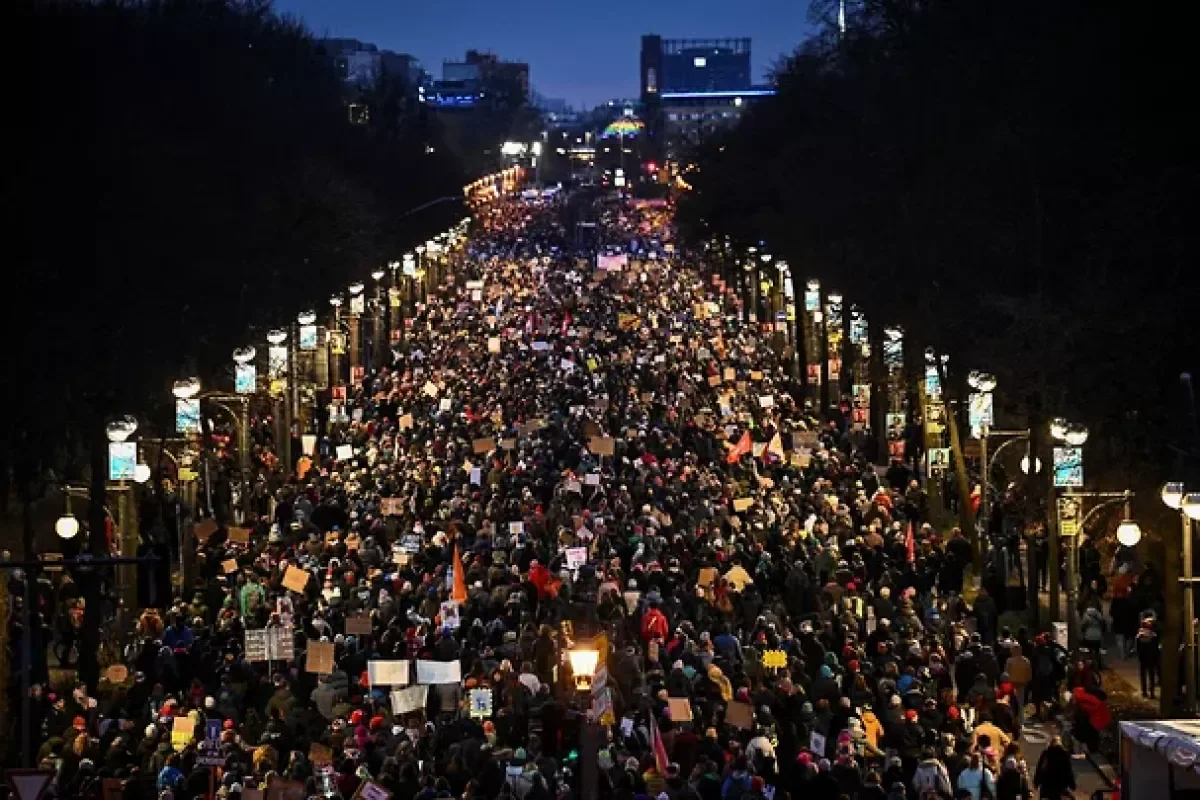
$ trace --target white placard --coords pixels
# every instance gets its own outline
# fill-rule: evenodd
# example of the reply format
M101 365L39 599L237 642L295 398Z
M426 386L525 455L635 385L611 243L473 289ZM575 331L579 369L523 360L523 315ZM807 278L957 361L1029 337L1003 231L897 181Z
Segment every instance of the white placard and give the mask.
M369 660L368 665L368 680L371 686L405 686L409 685L410 664L409 660Z
M583 547L568 548L565 552L567 565L568 569L576 569L582 567L587 561L587 548Z
M763 396L759 396L758 400L761 408L769 408L774 407L775 401L774 397L770 395L765 395Z
M517 522L509 522L509 533L513 535L521 534L524 532L523 521Z
M439 395L440 391L436 384L431 381L427 381L423 387L423 392L430 397L436 397Z
M585 484L591 486L599 486L601 481L601 475L598 473L590 473L585 476Z
M475 467L470 472L470 483L473 485L481 485L481 468Z
M397 715L411 713L424 710L427 702L429 686L425 685L415 685L402 690L393 690L391 694L393 713Z
M417 660L417 682L421 684L457 684L461 682L461 667L459 661L444 662L425 660Z
M534 341L532 344L532 348L535 352L539 352L550 349L548 343L541 341Z
M336 456L338 461L350 461L353 457L353 447L348 444L338 445L336 449Z
M302 451L304 455L309 456L314 455L317 439L316 435L305 434L301 436Z
M439 404L439 410L442 412L447 412L452 410L453 402L451 398L442 398Z

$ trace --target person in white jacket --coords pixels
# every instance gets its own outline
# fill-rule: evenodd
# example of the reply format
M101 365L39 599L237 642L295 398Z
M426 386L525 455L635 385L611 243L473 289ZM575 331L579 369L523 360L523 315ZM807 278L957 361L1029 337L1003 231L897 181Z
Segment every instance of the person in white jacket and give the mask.
M943 763L937 759L932 748L925 747L922 751L922 758L914 774L912 781L912 788L918 797L926 797L932 794L942 797L947 797L952 794L949 774Z

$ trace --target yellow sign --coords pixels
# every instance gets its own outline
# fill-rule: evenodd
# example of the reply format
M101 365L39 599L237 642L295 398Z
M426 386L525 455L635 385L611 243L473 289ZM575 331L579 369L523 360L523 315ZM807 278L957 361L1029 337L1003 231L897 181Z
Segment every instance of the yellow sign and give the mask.
M764 667L774 669L779 669L786 668L788 664L788 660L786 652L782 650L769 650L762 653L762 662Z

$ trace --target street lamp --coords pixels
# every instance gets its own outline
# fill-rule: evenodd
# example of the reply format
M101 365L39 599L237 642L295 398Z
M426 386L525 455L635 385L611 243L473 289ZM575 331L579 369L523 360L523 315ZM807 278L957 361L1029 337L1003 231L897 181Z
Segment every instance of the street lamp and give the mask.
M379 282L382 280L386 273L384 269L375 269L371 274L372 279L377 282Z
M108 423L106 427L106 435L110 443L118 443L126 441L137 429L138 423L134 417L128 415Z
M1079 423L1069 423L1060 438L1068 444L1076 447L1081 446L1087 441L1089 433L1087 428L1083 425Z
M78 520L71 512L66 512L56 521L55 526L56 533L60 538L68 540L74 538L78 533L80 529L80 525Z
M578 648L568 650L568 656L574 678L576 690L582 692L590 692L599 660L599 653L596 649Z
M316 312L311 310L301 311L297 316L297 322L301 325L312 325L316 323L317 316Z
M272 345L277 346L282 345L286 340L288 335L286 330L282 329L273 329L266 334L267 341Z
M173 396L180 400L186 400L194 398L200 391L200 382L198 378L192 377L175 381L172 388L172 392Z
M139 463L135 466L134 475L134 481L139 484L145 484L150 478L152 473L150 467L144 463Z
M1193 562L1192 520L1200 520L1200 492L1186 492L1183 482L1168 482L1161 491L1161 497L1165 505L1179 513L1181 522L1183 573L1182 577L1185 648L1184 666L1186 673L1187 710L1190 714L1195 711L1197 698L1196 677L1196 645Z
M1133 547L1137 545L1140 540L1142 535L1140 527L1137 522L1130 519L1124 519L1118 526L1116 530L1116 538L1121 545L1128 547Z

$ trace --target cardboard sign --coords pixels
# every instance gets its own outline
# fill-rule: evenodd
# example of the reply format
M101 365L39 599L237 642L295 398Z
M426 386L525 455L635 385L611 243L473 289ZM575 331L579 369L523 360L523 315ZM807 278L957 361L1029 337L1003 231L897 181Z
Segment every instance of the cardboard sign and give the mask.
M223 571L227 574L235 572L238 570L238 564L236 559L226 559L222 564Z
M495 440L491 437L479 438L473 441L473 452L476 454L486 454L491 452L495 447Z
M623 594L623 598L625 602L627 613L632 614L636 612L640 599L641 593L638 591L625 591Z
M500 443L500 448L503 450L510 451L515 449L517 445L517 438L502 439Z
M746 497L747 498L736 498L733 503L733 507L734 511L740 513L745 511L752 507L755 499Z
M204 520L194 524L193 531L196 537L201 541L205 541L213 534L217 531L218 527L216 522L212 520Z
M373 686L381 685L386 686L407 686L410 682L409 678L410 672L410 662L406 660L369 660L368 665L368 682Z
M306 672L321 674L331 674L334 670L334 653L335 647L332 642L309 642L306 657Z
M401 516L403 513L403 506L401 498L390 497L388 498L381 498L380 503L380 514L383 516Z
M250 529L242 527L231 527L227 529L229 542L248 545L250 542Z
M668 712L670 719L674 722L692 721L693 715L689 699L685 698L668 697Z
M765 409L774 407L775 403L775 398L771 395L758 396L758 400L760 407Z
M344 625L344 633L347 635L371 635L373 631L371 616L365 614L346 617Z
M602 437L594 436L589 438L589 450L593 453L600 456L613 456L615 452L615 440L610 437Z
M720 385L722 380L720 376L713 375L708 377L707 382L710 387L716 387Z
M753 707L749 704L737 701L732 701L727 704L724 719L727 725L745 730L752 730L754 726L754 716Z
M400 417L398 423L401 430L412 429L414 422L413 415L409 413Z
M302 594L304 593L311 578L311 574L307 571L291 565L289 565L285 573L283 580L283 586L292 591Z
M174 717L172 722L171 739L171 744L174 749L181 752L192 742L195 730L194 731L195 722L189 717Z
M732 568L724 575L724 579L730 586L733 591L739 592L743 590L746 585L753 583L753 580L743 567L737 565Z
M440 393L438 386L431 381L427 381L424 385L422 390L424 394L432 398L436 398Z
M337 445L336 452L336 459L341 462L350 461L353 457L353 447L348 444Z
M736 381L736 372L734 368L728 368L728 367L723 370L723 378L725 381L732 382Z
M306 800L307 796L304 782L292 780L286 780L276 777L272 777L266 790L265 800Z
M487 349L490 354L501 354L501 339L498 337L490 337L488 340Z
M392 690L391 699L393 713L397 715L412 713L424 710L427 703L429 685L415 685L402 690Z
M697 583L698 586L703 587L712 586L715 582L717 574L717 569L709 567L703 567L700 571Z
M756 381L761 381L763 378L763 373L758 370L754 370L750 372L750 376L751 380Z
M128 677L128 668L122 664L116 664L107 668L105 672L105 677L110 683L117 684L123 683Z

